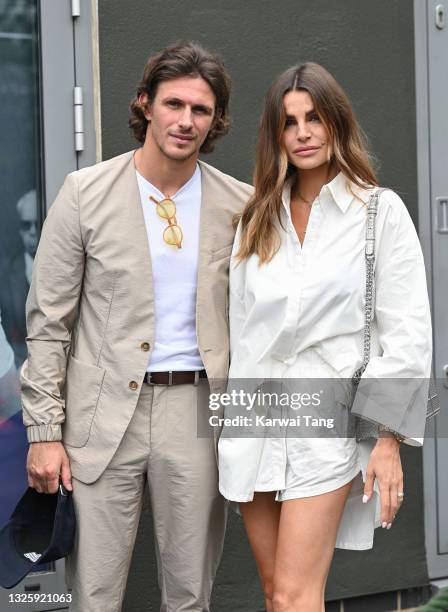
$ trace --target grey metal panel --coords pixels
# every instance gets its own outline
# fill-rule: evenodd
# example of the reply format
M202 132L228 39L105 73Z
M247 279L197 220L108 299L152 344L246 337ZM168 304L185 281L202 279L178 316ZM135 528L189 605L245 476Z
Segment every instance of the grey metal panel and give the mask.
M95 121L94 84L94 51L93 46L96 42L92 30L92 21L95 17L96 3L89 0L80 0L80 16L75 18L73 22L74 32L75 81L76 86L82 87L83 91L84 146L84 150L77 153L77 167L79 168L94 164L97 160Z
M59 2L52 0L40 0L41 60L42 84L42 118L45 159L45 196L47 208L51 205L66 175L74 170L95 163L97 159L96 126L99 122L95 121L94 82L96 75L94 68L94 47L97 42L97 31L92 32L92 17L96 12L96 0L81 0L80 5L81 10L79 18L72 19L70 0L63 0ZM76 153L74 146L74 122L73 91L74 85L83 87L84 148L82 152Z
M435 7L441 2L414 0L415 20L415 39L418 165L419 232L427 267L428 283L433 311L434 345L435 360L434 365L436 375L440 377L448 356L446 291L445 286L448 237L437 232L437 195L447 184L446 179L447 155L445 146L448 124L440 95L447 94L446 72L448 48L447 31L439 31L435 25ZM447 532L448 528L448 502L446 492L446 466L448 459L447 433L448 429L446 409L448 403L447 390L439 383L439 392L441 396L442 413L430 427L424 447L424 493L425 527L428 571L431 578L448 576Z
M428 8L427 1L414 0L415 67L416 75L416 112L418 179L419 235L425 259L429 294L432 307L433 299L432 286L433 282L432 251L431 194L430 159L429 121L428 59ZM437 555L437 506L434 502L437 498L436 458L436 445L434 435L435 431L434 424L431 424L423 449L424 473L424 503L425 539L427 555L428 571L430 578L434 578L446 575L448 571L448 565L446 557Z
M445 376L444 367L448 362L448 305L446 284L448 277L448 233L442 233L438 230L440 206L437 198L444 197L448 198L448 147L448 118L446 110L446 102L448 94L448 1L428 0L428 54L429 66L428 75L429 97L430 168L431 194L433 277L433 302L435 337L434 353L435 357L435 371L441 379ZM442 412L438 418L437 429L438 436L435 441L436 449L437 533L438 555L447 555L446 565L448 569L448 483L446 469L448 462L448 413L446 409L448 405L448 389L440 385ZM446 26L440 30L434 23L437 5L443 6L446 14Z
M416 125L417 141L418 203L419 221L418 232L425 260L429 296L432 302L432 286L431 225L430 202L430 166L429 143L429 109L428 90L427 86L428 80L427 33L427 12L426 1L414 0L414 28L415 50L415 79L416 113L417 118Z
M93 164L97 161L97 139L96 126L100 122L95 120L95 88L98 78L97 73L94 69L94 52L97 42L97 30L94 26L96 13L96 0L80 0L80 16L72 20L70 0L55 2L51 0L40 0L42 71L42 114L43 138L45 153L45 192L47 208L51 205L66 175L76 169ZM74 146L74 128L73 89L75 85L83 88L84 150L76 154Z
M54 0L40 0L41 77L42 89L42 122L45 162L45 196L47 208L51 205L66 175L77 168L77 161L74 149L73 89L75 76L73 38L73 27L69 0L54 2Z

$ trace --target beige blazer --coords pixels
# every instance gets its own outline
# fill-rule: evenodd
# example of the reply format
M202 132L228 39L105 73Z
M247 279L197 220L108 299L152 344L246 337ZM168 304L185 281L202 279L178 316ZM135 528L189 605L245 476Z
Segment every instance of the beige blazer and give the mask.
M150 252L133 159L133 151L68 175L45 221L34 265L33 277L27 301L27 339L28 357L21 370L23 416L29 442L62 440L69 456L73 475L85 483L94 482L107 466L119 444L135 409L154 341L154 300ZM252 192L252 188L200 161L202 176L202 195L196 316L199 351L212 386L228 374L229 358L228 302L228 269L234 234L231 217L243 208Z

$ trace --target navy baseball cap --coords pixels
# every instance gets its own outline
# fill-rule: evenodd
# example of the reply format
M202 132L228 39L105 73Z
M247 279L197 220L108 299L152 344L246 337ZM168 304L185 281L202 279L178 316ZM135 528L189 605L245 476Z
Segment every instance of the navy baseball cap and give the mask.
M67 491L61 483L58 492L54 494L40 493L29 487L18 503L8 522L0 531L0 585L4 588L11 588L18 584L21 580L39 564L54 561L68 555L72 551L74 541L76 522L72 496L72 491Z

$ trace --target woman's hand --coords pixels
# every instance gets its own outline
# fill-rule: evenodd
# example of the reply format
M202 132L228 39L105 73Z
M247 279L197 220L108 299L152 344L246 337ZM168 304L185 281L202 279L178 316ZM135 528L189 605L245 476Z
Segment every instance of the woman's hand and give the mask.
M403 474L399 450L400 444L390 432L381 432L378 440L371 454L367 468L366 480L364 488L364 493L363 502L365 503L372 497L375 478L377 479L380 492L381 512L381 523L383 528L390 529L393 520L401 505L403 498L398 496L398 493L403 493Z

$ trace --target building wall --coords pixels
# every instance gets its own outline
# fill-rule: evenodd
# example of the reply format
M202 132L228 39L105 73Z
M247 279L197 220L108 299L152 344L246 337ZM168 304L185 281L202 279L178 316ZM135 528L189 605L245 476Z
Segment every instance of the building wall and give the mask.
M240 179L250 181L257 128L263 97L273 78L288 66L303 61L317 61L331 71L348 93L360 122L368 136L379 167L380 182L400 192L417 224L417 213L413 22L412 0L314 0L284 0L280 3L272 0L222 1L133 0L124 7L120 0L99 0L99 14L103 155L105 159L136 146L127 128L128 106L146 59L153 51L178 40L196 40L221 54L233 78L232 127L230 134L218 143L217 151L204 159ZM402 453L406 481L406 500L393 527L387 534L377 529L375 548L367 552L336 551L328 584L327 597L338 598L425 584L427 580L423 530L422 463L420 450L404 448ZM215 589L215 610L253 611L262 607L256 572L240 521L231 515L225 552ZM147 597L156 602L155 571L148 504L146 499L129 582L125 610L140 610Z
M381 182L398 190L404 197L412 214L416 214L416 180L413 15L412 0L317 0L311 3L304 0L253 0L243 3L238 0L191 1L187 4L174 0L134 0L124 9L121 0L99 0L103 157L107 158L135 146L127 128L127 108L148 55L173 41L195 39L222 55L233 78L232 130L208 160L241 179L249 180L252 172L253 152L263 96L274 77L290 65L309 60L320 62L334 74L349 94L360 122L367 134L379 163Z

